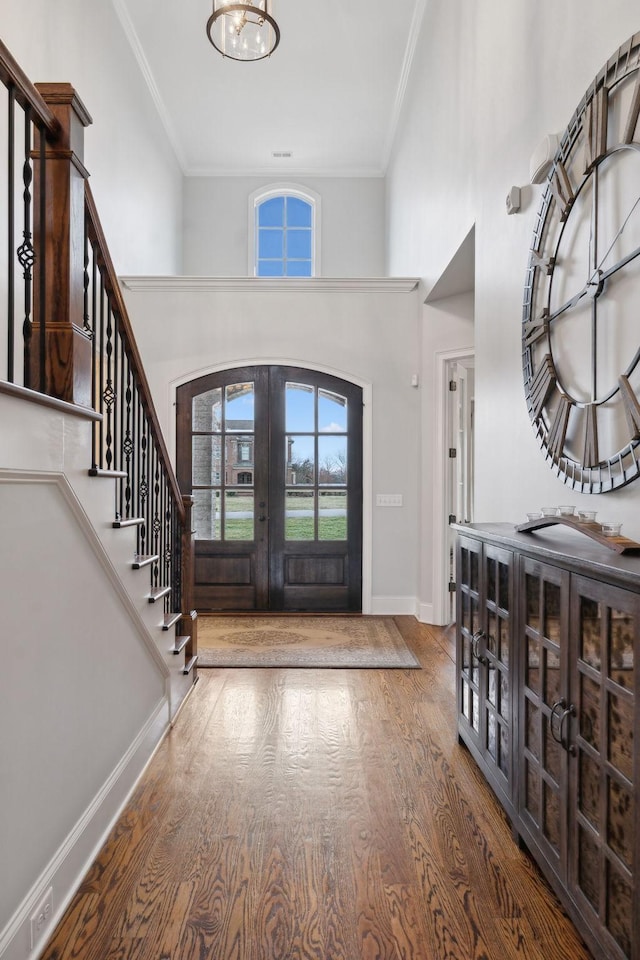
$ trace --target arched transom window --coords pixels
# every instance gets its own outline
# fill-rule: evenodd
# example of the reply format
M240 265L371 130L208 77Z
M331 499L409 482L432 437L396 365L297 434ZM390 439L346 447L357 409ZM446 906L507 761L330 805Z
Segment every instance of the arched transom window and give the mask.
M311 191L279 185L259 191L252 195L250 212L251 256L250 270L256 277L311 277L319 275L319 197Z

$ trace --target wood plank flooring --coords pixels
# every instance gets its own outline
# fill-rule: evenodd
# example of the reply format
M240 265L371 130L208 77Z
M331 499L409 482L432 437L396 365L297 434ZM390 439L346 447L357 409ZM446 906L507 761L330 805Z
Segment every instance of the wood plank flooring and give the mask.
M589 960L590 955L530 859L512 841L508 823L455 732L453 649L450 636L401 616L395 622L422 663L423 670L216 669L200 671L202 677L42 956L46 960L509 960Z

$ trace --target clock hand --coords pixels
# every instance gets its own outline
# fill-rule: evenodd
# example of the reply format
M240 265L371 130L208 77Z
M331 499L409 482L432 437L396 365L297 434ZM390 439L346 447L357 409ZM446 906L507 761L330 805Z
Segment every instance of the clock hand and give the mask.
M629 220L640 202L640 197L638 197L632 207L627 216L614 237L609 247L597 266L596 270L601 270L603 265L617 241L623 232ZM617 267L617 269L624 264L621 260ZM616 270L609 270L606 275L609 275ZM630 261L624 260L625 263Z
M565 312L577 304L589 291L591 284L589 280L579 292L557 309L549 313L548 318L547 316L548 321L552 321Z
M611 267L600 275L600 282L604 283L608 278L634 259L640 254L640 245L634 250L632 251Z
M608 250L600 261L600 265L593 273L583 288L574 296L554 311L549 313L548 320L552 321L578 303L585 295L590 294L594 300L600 292L606 280L634 259L640 255L640 245L605 271L601 270L602 265L613 248L615 243L622 233L627 223L635 209L640 203L639 197L616 235Z

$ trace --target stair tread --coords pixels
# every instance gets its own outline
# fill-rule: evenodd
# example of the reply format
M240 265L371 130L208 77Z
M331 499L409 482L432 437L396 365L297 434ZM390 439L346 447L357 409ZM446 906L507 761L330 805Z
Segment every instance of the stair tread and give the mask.
M159 554L153 554L151 555L140 555L136 556L132 564L133 569L140 569L154 562L159 559Z
M109 470L96 468L90 468L87 473L93 477L101 477L115 479L122 479L127 478L128 474L124 471Z
M182 671L184 675L188 675L196 665L198 660L198 656L194 655L184 667Z
M156 590L152 590L147 596L148 602L150 603L154 603L168 595L171 591L170 585L165 587L157 588Z
M133 526L145 524L145 520L144 516L139 518L130 518L124 519L114 520L112 524L113 528L118 529Z
M176 655L180 653L185 647L191 638L190 635L185 635L183 636L176 637L175 644L174 648L172 648L174 654Z
M164 618L162 629L166 632L180 620L182 616L181 612L175 612L171 613L167 613Z

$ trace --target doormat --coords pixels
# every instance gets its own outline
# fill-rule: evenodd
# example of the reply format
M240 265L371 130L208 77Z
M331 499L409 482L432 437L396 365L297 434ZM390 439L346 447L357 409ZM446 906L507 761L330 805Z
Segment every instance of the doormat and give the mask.
M376 616L239 616L202 615L198 616L198 667L278 667L379 669L384 668L420 669L420 664L406 645L392 618Z

